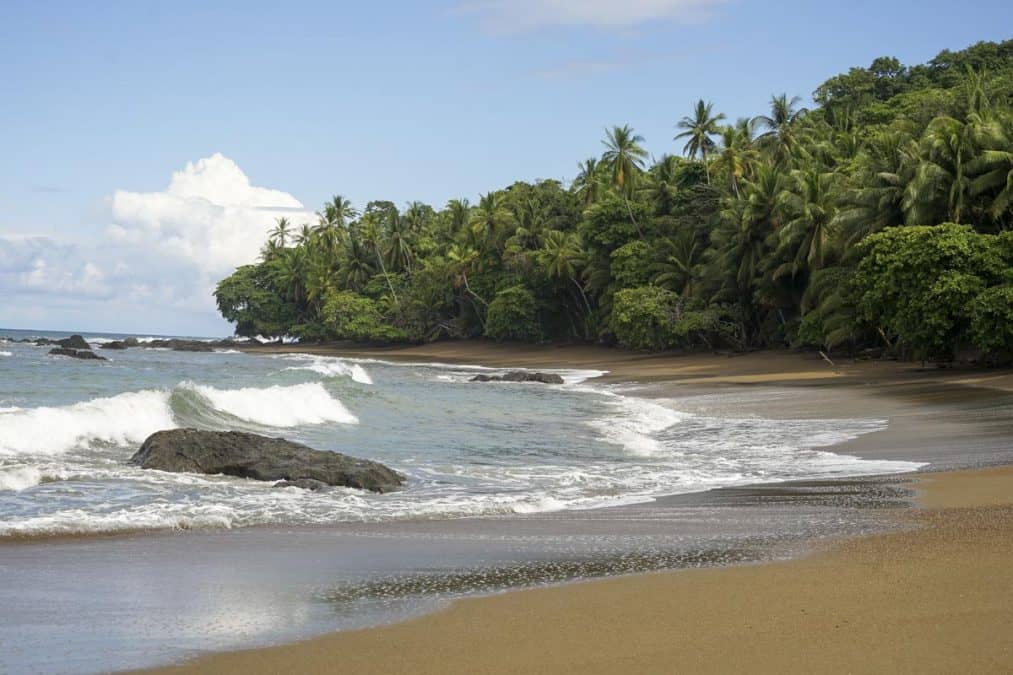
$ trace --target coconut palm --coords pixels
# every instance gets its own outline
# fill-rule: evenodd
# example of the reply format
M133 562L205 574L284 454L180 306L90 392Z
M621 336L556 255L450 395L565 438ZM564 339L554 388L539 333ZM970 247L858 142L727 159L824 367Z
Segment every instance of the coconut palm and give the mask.
M795 125L808 111L805 107L799 107L802 98L796 96L789 99L785 93L778 96L772 96L770 103L771 109L770 115L762 115L754 117L751 124L754 132L761 131L756 138L757 143L769 150L776 162L784 162L792 155L798 143Z
M730 185L735 196L740 196L740 186L742 181L750 175L752 167L758 159L758 153L754 150L750 122L745 118L740 118L735 125L726 125L720 129L720 148L714 161L714 169L727 173Z
M286 217L281 217L276 220L276 225L269 233L269 238L275 242L279 248L285 248L290 234L290 222Z
M654 249L655 260L650 267L653 274L652 283L674 291L687 298L692 294L693 282L702 259L703 250L691 229L681 229L675 237L666 237L657 242Z
M647 151L640 145L645 140L642 136L635 134L634 130L628 125L606 129L606 137L602 142L606 149L602 159L612 177L612 182L624 196L628 197L632 195L639 177L643 170L644 162L648 155Z
M786 189L781 192L778 202L782 212L786 214L786 220L778 233L782 250L795 251L791 261L783 264L774 271L774 279L789 273L793 276L803 271L810 272L822 268L826 263L834 236L834 224L837 176L832 172L814 166L801 170L793 171L788 180Z
M514 215L507 207L502 193L496 192L489 192L481 197L478 205L472 209L469 223L471 230L480 246L480 252L484 255L500 253L509 234L509 229L514 222Z
M600 172L601 167L599 161L595 158L589 158L578 164L579 172L572 185L573 190L578 196L582 204L586 207L590 206L597 202L600 196L601 186Z
M725 114L713 114L713 103L701 100L696 103L693 115L684 117L677 123L677 128L685 130L675 136L673 140L688 139L682 151L694 160L700 154L705 168L708 185L710 182L710 173L707 158L708 153L716 147L712 137L719 133L718 123L725 119Z

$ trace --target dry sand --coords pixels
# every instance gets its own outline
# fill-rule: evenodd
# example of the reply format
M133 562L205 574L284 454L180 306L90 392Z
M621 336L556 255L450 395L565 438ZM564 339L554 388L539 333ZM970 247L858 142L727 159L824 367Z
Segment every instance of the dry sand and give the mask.
M214 655L157 671L169 673L678 673L779 672L864 673L1013 673L1013 467L924 475L918 485L923 508L893 513L907 528L899 532L837 542L810 556L787 562L717 569L668 572L521 591L457 602L440 612L390 626L330 635L291 645ZM743 356L646 357L593 348L544 349L454 344L368 352L320 347L318 353L356 355L405 360L480 363L494 366L596 368L610 371L614 379L713 385L766 383L805 386L813 383L899 388L936 382L1011 390L1010 372L995 373L922 370L908 364L840 363L835 369L817 357L772 352Z

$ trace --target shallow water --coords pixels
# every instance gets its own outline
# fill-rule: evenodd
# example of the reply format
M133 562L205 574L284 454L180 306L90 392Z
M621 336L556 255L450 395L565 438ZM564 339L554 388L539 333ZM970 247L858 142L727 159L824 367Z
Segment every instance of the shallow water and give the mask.
M909 471L921 464L847 457L824 450L832 445L884 427L885 421L872 419L780 420L680 411L678 399L642 399L620 387L593 384L597 371L563 371L565 386L468 382L481 367L397 363L299 355L269 356L234 352L190 353L143 349L99 351L111 361L99 363L47 356L48 348L8 342L0 366L0 536L99 533L135 529L201 528L442 518L594 508L647 501L661 496L757 482ZM141 470L126 463L142 441L156 430L184 426L211 429L239 429L277 436L386 463L409 477L407 489L384 496L340 488L316 493L231 477L176 474Z

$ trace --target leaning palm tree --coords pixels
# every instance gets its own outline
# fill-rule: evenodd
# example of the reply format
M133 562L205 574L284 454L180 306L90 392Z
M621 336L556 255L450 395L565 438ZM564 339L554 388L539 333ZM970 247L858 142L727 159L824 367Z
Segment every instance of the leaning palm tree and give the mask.
M631 220L640 235L644 235L633 214L629 199L635 189L638 178L643 171L643 164L649 153L640 145L645 139L634 132L628 124L622 127L615 126L610 130L606 129L606 137L602 142L606 149L602 159L611 174L613 183L618 189L624 200Z
M713 102L705 102L701 99L696 104L693 115L685 117L677 124L677 128L685 130L675 136L674 140L688 139L682 151L694 160L700 154L705 168L708 185L710 182L710 173L707 158L707 153L715 148L715 143L711 137L719 133L718 123L726 118L724 114L713 114Z

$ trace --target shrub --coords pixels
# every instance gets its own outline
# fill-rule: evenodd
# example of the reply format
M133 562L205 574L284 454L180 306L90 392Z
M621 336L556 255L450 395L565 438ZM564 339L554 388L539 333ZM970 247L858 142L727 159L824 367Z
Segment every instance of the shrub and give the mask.
M339 339L376 342L391 342L401 340L405 337L402 331L386 323L375 301L352 291L337 291L328 294L321 313L324 326L332 337Z
M499 291L489 305L486 322L485 335L497 341L523 341L530 342L539 341L542 337L542 331L538 320L537 303L531 292L525 287L518 285Z

